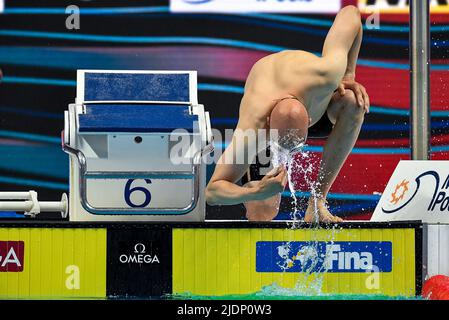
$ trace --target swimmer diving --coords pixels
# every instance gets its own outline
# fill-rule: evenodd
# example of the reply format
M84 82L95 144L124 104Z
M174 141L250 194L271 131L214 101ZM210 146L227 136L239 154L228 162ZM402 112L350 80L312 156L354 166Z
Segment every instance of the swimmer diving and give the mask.
M340 217L334 216L328 208L326 199L330 189L357 140L366 114L370 108L370 98L364 86L356 81L356 67L363 36L360 10L354 6L346 6L337 15L325 40L321 56L301 50L285 50L265 57L255 63L247 77L244 94L240 106L239 120L235 132L266 130L277 130L279 145L283 148L290 150L306 140L308 136L327 137L316 183L318 196L310 197L305 215L304 221L330 223L343 221ZM237 144L238 137L235 133L232 141L223 153L216 166L215 171L206 189L206 198L209 205L229 205L244 204L246 208L246 217L251 221L271 221L278 215L281 196L288 181L288 172L284 164L279 165L266 175L258 178L249 176L246 184L237 184L243 176L250 175L249 168L258 155L258 148L249 140L242 144ZM247 161L241 164L231 160L243 156Z

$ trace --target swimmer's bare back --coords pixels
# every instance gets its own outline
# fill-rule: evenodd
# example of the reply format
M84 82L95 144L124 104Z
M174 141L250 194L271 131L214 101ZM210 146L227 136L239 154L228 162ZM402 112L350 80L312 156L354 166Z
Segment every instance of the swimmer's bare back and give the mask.
M355 69L360 43L361 22L359 10L351 5L341 10L327 36L321 58L309 52L297 50L282 51L263 58L256 63L249 73L240 107L239 120L233 140L224 152L217 165L213 175L206 190L206 200L211 205L230 205L260 201L279 196L284 189L287 182L287 173L285 168L281 167L272 172L260 181L249 186L240 186L236 184L245 173L257 154L257 147L250 144L256 141L246 140L244 146L236 144L236 135L242 131L249 130L270 129L268 120L273 109L279 100L287 98L294 98L301 102L308 112L310 119L310 126L316 123L324 114L335 91L344 77ZM236 163L239 156L244 156L245 163Z
M318 57L310 52L299 51L284 51L270 55L258 61L251 70L246 82L244 95L240 108L240 120L242 125L255 129L268 127L267 120L276 104L281 100L287 98L293 98L299 100L307 110L311 120L310 126L316 123L325 112L332 96L346 70L346 62L339 63L334 59Z

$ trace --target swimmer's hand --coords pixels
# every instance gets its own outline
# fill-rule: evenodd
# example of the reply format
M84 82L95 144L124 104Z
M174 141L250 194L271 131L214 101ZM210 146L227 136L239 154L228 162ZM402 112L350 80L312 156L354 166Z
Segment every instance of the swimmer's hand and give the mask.
M270 198L283 192L288 181L288 174L286 169L283 165L274 170L275 171L268 174L254 186L255 190L254 197L256 198L253 200L264 200Z
M368 94L364 86L357 82L356 82L354 77L352 76L345 76L340 84L338 88L338 91L341 96L345 96L346 89L351 90L353 91L357 99L359 107L364 108L365 112L368 113L370 112L370 99Z

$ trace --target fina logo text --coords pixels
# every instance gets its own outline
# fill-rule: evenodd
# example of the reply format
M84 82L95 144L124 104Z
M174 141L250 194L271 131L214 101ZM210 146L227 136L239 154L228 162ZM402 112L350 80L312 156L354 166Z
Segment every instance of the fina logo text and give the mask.
M331 270L336 262L337 268L341 270L352 270L350 269L365 271L373 269L374 263L373 257L372 253L367 251L357 252L343 252L340 245L326 245L326 251L329 255L325 262L324 266L326 270Z
M256 272L302 272L311 273L328 272L349 273L366 272L374 270L378 270L378 272L392 272L392 242L355 242L258 242L256 246Z
M123 264L152 264L156 263L159 264L160 262L157 256L158 255L151 255L146 253L146 249L145 245L141 243L137 243L134 247L134 252L131 254L125 255L127 254L122 254L119 258L120 262Z
M434 192L431 200L428 205L427 210L429 212L433 212L437 210L441 212L445 211L449 211L449 174L441 185L440 184L442 180L438 172L434 171L427 171L418 176L415 180L416 184L416 188L412 196L405 202L401 203L405 196L407 192L410 192L409 187L408 181L403 181L397 185L394 191L391 195L390 204L400 204L399 207L392 209L387 209L382 206L382 211L387 214L394 213L402 209L412 202L412 201L419 192L423 185L422 178L427 177L433 177L435 182Z
M284 270L288 270L295 266L295 263L305 266L324 259L324 263L322 265L325 271L333 269L335 264L335 268L341 270L351 270L351 269L364 271L373 269L373 254L367 251L357 252L347 252L343 251L341 245L330 244L326 244L325 249L325 253L320 254L317 249L312 245L301 247L296 254L290 257L290 249L288 244L277 247L278 255L285 260L280 263L278 263L279 267Z

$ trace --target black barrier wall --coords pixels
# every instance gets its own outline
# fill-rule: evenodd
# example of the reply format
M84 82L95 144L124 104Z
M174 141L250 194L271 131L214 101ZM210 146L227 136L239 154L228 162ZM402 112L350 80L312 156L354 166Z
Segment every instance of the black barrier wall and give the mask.
M134 297L160 297L172 293L172 236L171 229L167 226L160 225L150 229L143 228L137 229L116 228L108 230L107 267L108 265L107 282L107 296L112 297L121 297L125 296Z

